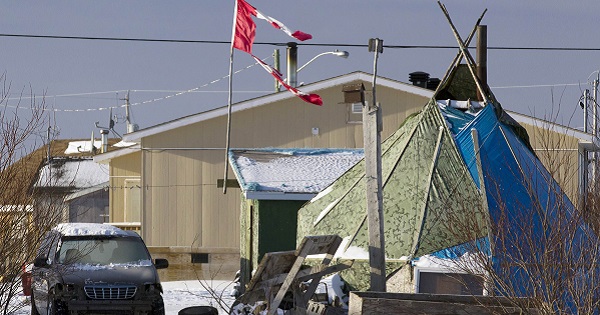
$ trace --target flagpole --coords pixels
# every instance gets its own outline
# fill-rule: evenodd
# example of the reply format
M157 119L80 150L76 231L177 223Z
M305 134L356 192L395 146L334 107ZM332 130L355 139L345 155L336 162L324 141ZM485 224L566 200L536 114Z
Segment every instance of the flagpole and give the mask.
M238 4L237 0L234 0L234 10L232 28L232 33L230 49L229 71L228 94L227 118L226 137L224 166L223 189L223 194L226 194L227 190L228 170L228 155L230 147L231 127L232 88L233 77L233 73L234 41L237 16Z

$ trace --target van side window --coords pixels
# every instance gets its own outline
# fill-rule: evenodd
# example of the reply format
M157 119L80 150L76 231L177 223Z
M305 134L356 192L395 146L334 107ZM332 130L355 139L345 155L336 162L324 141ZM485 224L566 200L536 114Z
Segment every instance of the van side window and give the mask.
M48 257L49 250L50 248L52 237L52 232L47 232L43 238L40 246L37 253L37 257Z
M54 262L54 257L59 239L59 235L51 231L47 232L38 250L37 256L46 258L48 263Z

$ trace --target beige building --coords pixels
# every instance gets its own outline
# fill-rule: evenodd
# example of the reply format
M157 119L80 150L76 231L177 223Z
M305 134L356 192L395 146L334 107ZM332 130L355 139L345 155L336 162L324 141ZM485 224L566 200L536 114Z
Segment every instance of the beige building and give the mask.
M220 108L185 117L127 134L123 140L136 145L94 157L96 161L110 164L110 222L121 227L138 230L155 257L169 258L170 266L161 276L163 280L195 279L231 279L240 267L240 189L232 187L227 188L226 195L217 183L224 178L227 107ZM370 90L372 76L361 71L348 74L303 86L303 92L318 93L323 99L323 107L309 104L285 91L237 103L232 106L231 148L363 148L361 104L344 104L343 87L361 82ZM580 148L593 146L590 135L515 113L510 114L528 129L533 147L540 158L566 189L573 202L578 195L577 165ZM433 91L386 78L377 78L377 100L383 108L383 140L399 127L408 115L420 110L431 98ZM558 157L569 164L554 164ZM229 182L234 182L234 175L229 171ZM368 92L366 101L372 97Z
M572 202L577 205L580 201L581 193L586 190L586 185L582 185L583 182L590 182L592 178L592 168L588 166L587 175L580 166L584 163L583 158L584 150L591 152L598 151L600 147L598 141L590 134L555 123L549 120L537 119L530 116L509 111L507 112L527 130L532 148L537 156L560 185Z
M110 164L110 221L119 226L140 229L140 233L155 256L168 258L171 265L162 275L163 279L216 278L232 279L239 266L239 217L241 200L239 188L228 188L225 195L216 182L224 178L225 146L227 107L220 108L185 117L125 135L124 142L136 142L134 146L98 156L95 161ZM231 148L287 147L292 148L361 148L363 144L361 104L344 104L343 86L362 82L367 88L371 86L372 76L361 71L302 86L304 92L317 93L323 98L323 106L308 104L286 91L238 103L232 106ZM383 105L383 138L395 131L407 116L421 109L433 94L430 90L384 78L378 78L377 100ZM230 171L227 177L233 182L234 174ZM367 93L367 101L372 97Z

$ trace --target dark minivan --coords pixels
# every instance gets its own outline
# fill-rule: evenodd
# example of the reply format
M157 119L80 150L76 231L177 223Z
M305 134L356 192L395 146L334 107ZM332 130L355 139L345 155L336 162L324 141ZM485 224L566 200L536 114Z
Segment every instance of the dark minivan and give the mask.
M156 269L169 267L166 259L152 259L141 237L133 231L125 231L108 224L80 223L66 223L59 225L47 233L40 246L32 271L31 315L44 314L58 315L63 314L164 314L164 306L162 296L162 289Z

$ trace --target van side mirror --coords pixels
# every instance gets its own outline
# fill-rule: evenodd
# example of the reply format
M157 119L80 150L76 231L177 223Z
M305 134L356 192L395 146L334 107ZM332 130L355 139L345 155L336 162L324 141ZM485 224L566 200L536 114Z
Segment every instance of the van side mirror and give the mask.
M38 256L40 257L35 258L34 262L34 266L37 267L44 267L48 266L47 261L47 257L42 256Z
M168 260L166 259L157 258L156 260L155 258L154 264L156 269L163 269L168 267L169 265Z

